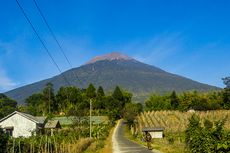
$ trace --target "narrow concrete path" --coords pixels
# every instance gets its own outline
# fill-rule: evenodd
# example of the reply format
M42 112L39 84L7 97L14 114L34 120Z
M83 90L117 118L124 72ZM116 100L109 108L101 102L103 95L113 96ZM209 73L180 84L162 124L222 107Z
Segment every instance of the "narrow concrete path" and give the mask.
M125 126L122 120L119 120L114 130L113 136L112 137L113 149L113 153L154 153L160 153L158 152L149 150L141 145L138 144L124 137L124 128Z

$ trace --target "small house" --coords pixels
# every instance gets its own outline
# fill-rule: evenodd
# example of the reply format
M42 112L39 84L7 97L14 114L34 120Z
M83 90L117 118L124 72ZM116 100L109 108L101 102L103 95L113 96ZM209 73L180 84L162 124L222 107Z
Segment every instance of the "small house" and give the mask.
M29 137L36 133L38 130L43 128L46 117L35 117L29 114L23 113L16 111L12 113L5 117L0 120L0 127L6 132L13 137L17 138L18 137Z
M54 131L57 131L62 128L61 127L59 120L50 120L45 124L44 128L47 132L51 134L52 137Z
M143 128L142 129L143 134L144 133L149 132L152 138L163 138L164 134L163 135L164 128L162 127L145 127Z

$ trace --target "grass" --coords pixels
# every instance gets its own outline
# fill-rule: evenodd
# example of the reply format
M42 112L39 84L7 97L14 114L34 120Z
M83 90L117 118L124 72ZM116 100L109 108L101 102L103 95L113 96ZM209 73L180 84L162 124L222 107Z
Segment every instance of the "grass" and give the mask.
M113 152L112 147L112 137L114 129L113 127L110 131L108 138L105 140L97 140L92 143L87 149L87 150L83 152L85 153L111 153Z

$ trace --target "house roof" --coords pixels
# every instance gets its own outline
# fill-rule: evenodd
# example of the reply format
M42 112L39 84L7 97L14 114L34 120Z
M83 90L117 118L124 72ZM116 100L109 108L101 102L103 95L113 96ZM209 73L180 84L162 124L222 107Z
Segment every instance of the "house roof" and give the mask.
M78 121L79 121L79 120L78 116L71 116L65 117L67 116L64 116L60 117L55 117L50 120L59 120L59 121L62 126L65 125L69 125L73 124ZM92 124L107 124L109 119L108 118L107 116L92 116L91 120L92 122ZM89 117L81 117L80 120L80 122L89 121Z
M44 127L47 129L50 129L61 128L61 126L58 120L49 120L45 125Z
M14 112L1 119L0 122L1 122L16 114L20 115L34 122L39 124L43 124L46 118L47 117L35 117L29 114L24 113L16 111L14 111Z
M164 128L162 127L144 127L143 129L142 127L142 132L151 132L164 131Z

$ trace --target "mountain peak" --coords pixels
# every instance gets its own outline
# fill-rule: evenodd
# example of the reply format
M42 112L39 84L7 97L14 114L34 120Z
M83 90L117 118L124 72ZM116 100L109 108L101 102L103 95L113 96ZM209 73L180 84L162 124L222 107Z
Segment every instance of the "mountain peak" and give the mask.
M134 59L124 54L122 54L118 52L113 52L111 53L99 56L97 56L93 58L85 64L87 64L96 63L94 62L106 60L110 61L115 60L132 60Z

